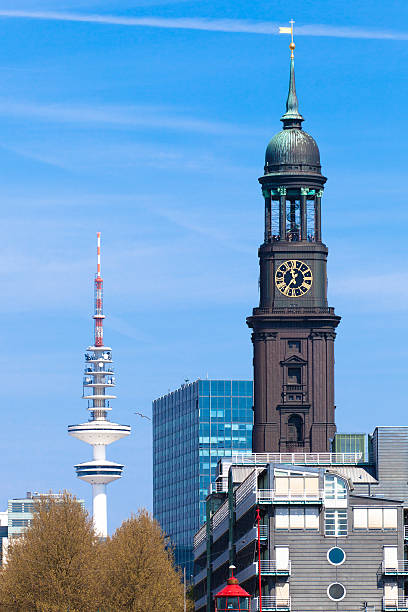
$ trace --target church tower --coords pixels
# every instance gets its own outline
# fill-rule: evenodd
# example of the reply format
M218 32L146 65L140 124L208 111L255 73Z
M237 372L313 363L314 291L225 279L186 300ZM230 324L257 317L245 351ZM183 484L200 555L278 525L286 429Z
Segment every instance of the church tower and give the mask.
M330 450L330 442L336 430L334 411L334 350L335 330L341 319L328 304L326 267L328 250L322 240L321 207L325 178L321 173L319 149L314 139L302 129L303 116L299 113L295 84L293 45L291 42L290 77L286 111L282 117L283 129L271 139L266 151L264 174L259 180L265 203L265 227L264 242L259 248L260 272L260 304L247 319L248 326L253 330L252 339L254 350L254 409L253 452L324 452Z

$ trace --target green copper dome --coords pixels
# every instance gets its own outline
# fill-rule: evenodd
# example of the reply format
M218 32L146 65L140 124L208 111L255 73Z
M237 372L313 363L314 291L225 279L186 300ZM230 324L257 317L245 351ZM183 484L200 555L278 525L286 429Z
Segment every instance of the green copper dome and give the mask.
M309 134L302 130L301 124L304 120L298 109L298 101L296 93L294 67L294 61L292 57L290 67L290 72L289 91L286 106L286 111L281 120L283 123L283 130L276 134L269 143L266 150L265 161L265 174L278 173L294 173L321 174L320 155L318 147L315 141Z
M268 145L265 157L265 175L274 172L296 172L321 173L319 149L314 139L307 133L300 128L291 128L289 129L284 129L274 136Z

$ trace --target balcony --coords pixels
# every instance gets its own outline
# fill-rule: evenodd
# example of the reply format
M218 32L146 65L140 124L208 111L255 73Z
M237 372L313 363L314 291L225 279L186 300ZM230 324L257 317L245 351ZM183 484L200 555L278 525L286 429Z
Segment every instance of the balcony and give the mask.
M296 493L290 491L287 493L278 493L274 490L262 489L257 490L257 501L261 504L322 504L323 496L324 491Z
M382 570L384 575L389 575L398 576L396 575L404 576L408 576L408 561L398 560L399 561L390 562L382 561Z
M401 597L395 599L383 598L383 605L382 609L385 611L389 611L408 612L408 597Z
M283 397L285 402L291 402L293 401L298 403L301 402L303 403L306 393L307 387L303 384L294 384L290 383L284 385L283 393Z
M257 540L258 535L257 534L257 528L256 526L252 528L243 536L236 542L235 547L237 553L251 543ZM265 543L268 538L268 525L260 525L260 539L261 543Z
M197 611L202 609L205 607L206 610L207 600L207 595L202 596L200 599L195 601L195 610Z
M262 612L290 612L291 608L291 598L285 599L267 596L262 596ZM257 612L260 610L260 606L259 597L252 599L252 606L251 608L252 612Z
M261 576L291 576L291 562L287 560L287 563L281 563L274 560L261 560ZM258 575L258 562L254 562L256 575Z
M206 567L203 569L194 576L194 584L196 585L203 580L207 578L207 569Z
M291 314L303 314L310 315L325 314L334 315L334 307L300 307L294 306L292 307L257 307L253 308L253 315L266 314L272 315Z
M204 524L194 536L194 543L193 547L194 549L194 559L196 559L204 553L206 549L207 544L206 535L206 524Z
M404 525L404 540L408 540L408 525Z
M227 493L228 491L228 479L223 478L221 479L211 483L210 486L209 492L212 493Z
M215 571L224 564L230 561L230 553L229 549L227 549L219 556L213 560L212 568L213 572Z

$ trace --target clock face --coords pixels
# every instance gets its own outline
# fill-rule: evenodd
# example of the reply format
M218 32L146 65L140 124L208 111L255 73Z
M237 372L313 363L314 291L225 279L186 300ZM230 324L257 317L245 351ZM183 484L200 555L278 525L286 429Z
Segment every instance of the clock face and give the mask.
M301 297L309 291L312 285L313 279L312 272L309 266L300 260L287 260L280 265L277 270L275 276L275 284L280 292L287 297L296 298Z

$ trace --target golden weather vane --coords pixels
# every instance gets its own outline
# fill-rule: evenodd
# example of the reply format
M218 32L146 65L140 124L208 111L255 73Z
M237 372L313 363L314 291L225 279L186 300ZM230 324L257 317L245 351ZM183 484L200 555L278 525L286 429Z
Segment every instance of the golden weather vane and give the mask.
M289 46L289 47L291 51L291 59L295 58L294 57L294 53L295 45L293 38L293 26L295 22L292 18L289 23L292 25L289 27L279 27L279 33L291 34L291 42Z

